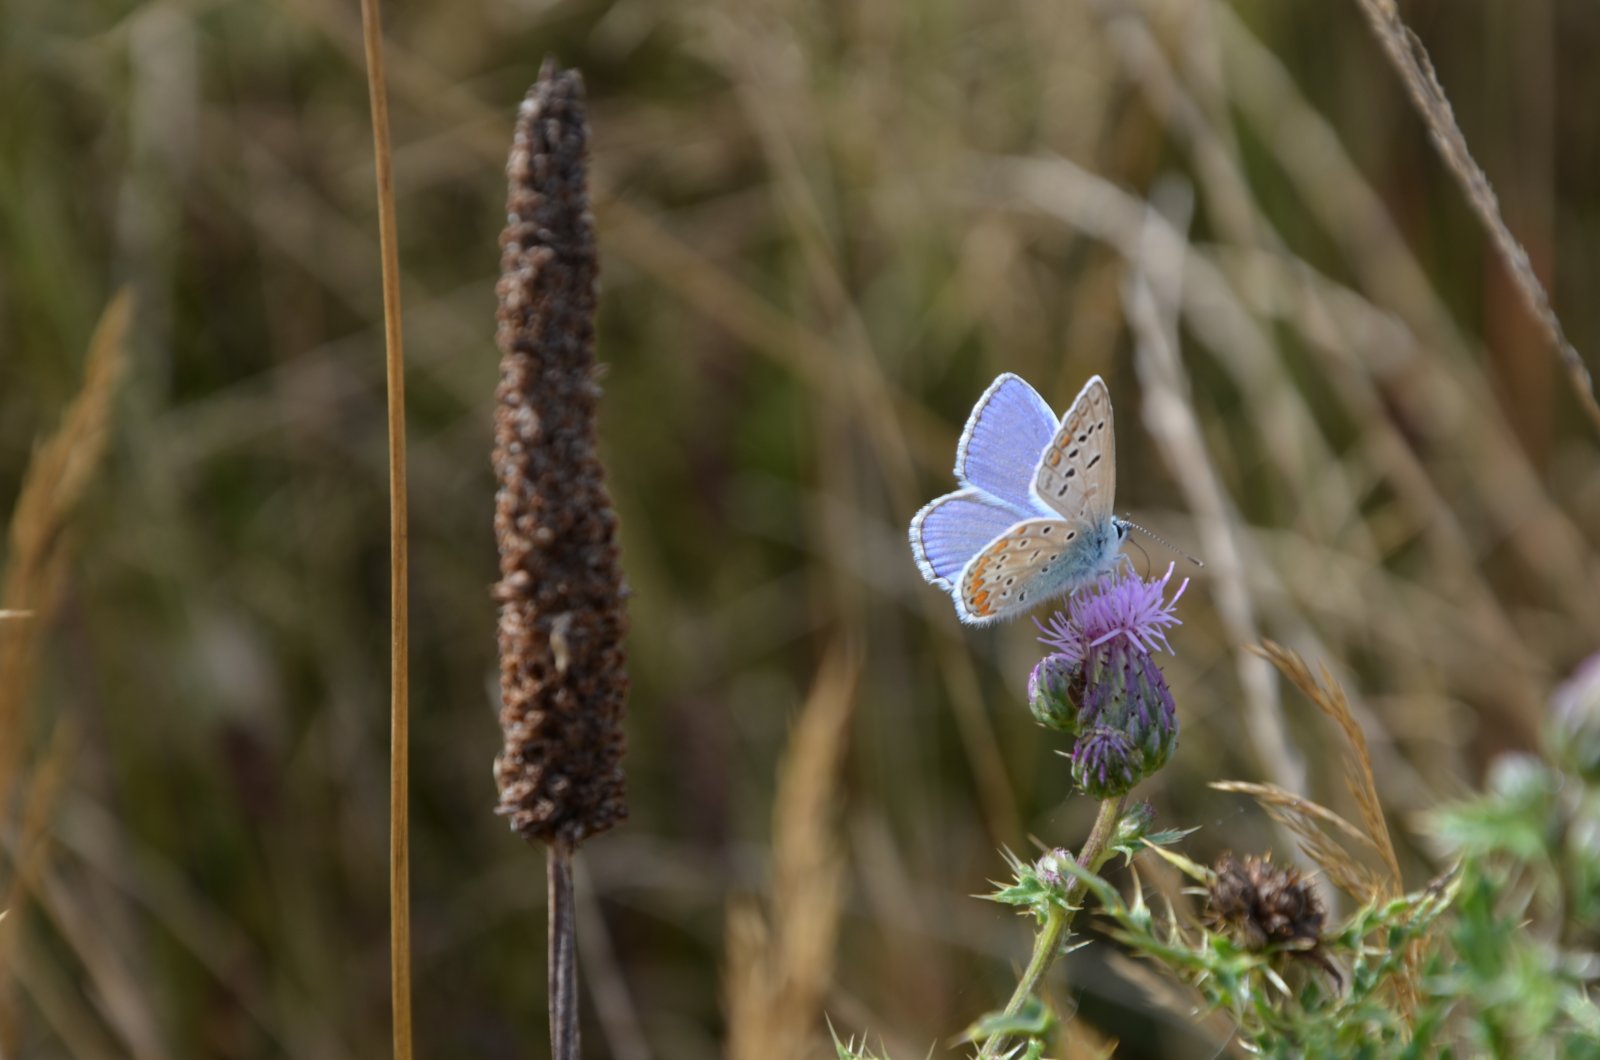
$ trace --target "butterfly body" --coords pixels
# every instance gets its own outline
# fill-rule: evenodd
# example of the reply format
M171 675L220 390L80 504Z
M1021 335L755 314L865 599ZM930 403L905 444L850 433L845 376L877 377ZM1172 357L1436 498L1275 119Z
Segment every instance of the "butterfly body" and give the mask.
M1061 420L1026 382L1009 373L998 377L976 404L958 445L955 473L963 488L928 503L911 521L910 538L914 557L926 581L951 593L960 620L977 626L1017 615L1053 597L1064 595L1115 568L1130 525L1112 514L1115 483L1114 427L1109 395L1101 378L1092 376Z

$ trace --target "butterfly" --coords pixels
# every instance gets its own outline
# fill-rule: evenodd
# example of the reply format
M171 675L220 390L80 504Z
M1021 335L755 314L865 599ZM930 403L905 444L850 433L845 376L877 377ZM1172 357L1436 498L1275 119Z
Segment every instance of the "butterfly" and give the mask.
M1112 406L1106 385L1097 374L1088 380L1060 421L1043 398L1017 374L1000 374L976 403L958 443L954 472L962 488L933 500L916 514L909 527L910 544L919 570L930 584L950 592L960 621L979 626L1015 616L1053 597L1064 595L1113 570L1124 558L1120 550L1132 525L1112 514L1115 486L1115 456Z

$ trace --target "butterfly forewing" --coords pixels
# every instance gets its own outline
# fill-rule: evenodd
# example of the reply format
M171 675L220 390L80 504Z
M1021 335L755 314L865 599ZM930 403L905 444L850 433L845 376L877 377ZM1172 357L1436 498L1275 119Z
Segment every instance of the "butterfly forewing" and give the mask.
M1015 524L974 557L962 571L956 597L959 615L968 622L981 623L1007 617L1029 609L1078 576L1071 559L1082 546L1086 526L1053 519L1032 519Z
M1051 408L1029 384L1014 374L1001 374L976 403L958 444L954 474L963 485L979 488L995 498L1020 509L1019 516L1036 508L1031 496L1035 469L1041 452L1058 430L1058 420Z
M1035 472L1034 491L1038 500L1068 520L1084 520L1097 524L1111 514L1114 505L1115 475L1114 423L1110 396L1100 376L1094 376L1085 385L1064 417L1060 427L1039 458Z

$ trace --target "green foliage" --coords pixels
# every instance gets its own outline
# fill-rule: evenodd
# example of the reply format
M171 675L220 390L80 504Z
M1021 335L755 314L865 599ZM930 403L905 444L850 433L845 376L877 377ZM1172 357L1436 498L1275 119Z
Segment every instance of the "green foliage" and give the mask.
M1023 862L1008 850L1002 853L1013 872L1013 880L1009 884L997 885L997 890L985 896L994 902L1028 908L1041 924L1054 906L1064 912L1074 911L1080 906L1070 902L1065 883L1065 865L1075 864L1069 853L1057 850L1046 853L1035 863Z
M963 1034L963 1040L981 1043L993 1038L1020 1039L1023 1044L1021 1051L1002 1055L1015 1055L1031 1058L1041 1056L1043 1048L1059 1023L1053 1012L1038 998L1029 996L1016 1013L992 1012L979 1017Z
M1068 862L1061 870L1082 881L1114 926L1115 939L1195 988L1208 1006L1230 1014L1247 1049L1271 1057L1413 1057L1457 1055L1536 1057L1600 1056L1600 1012L1591 995L1596 956L1596 880L1600 875L1600 793L1579 775L1530 757L1516 756L1497 763L1487 794L1435 811L1428 829L1457 861L1453 870L1416 892L1362 906L1311 950L1279 946L1247 951L1220 931L1184 929L1172 915L1155 915L1138 888L1126 899L1107 881ZM1175 853L1162 855L1197 879L1206 872ZM1018 898L1030 892L1027 873L1007 892Z
M1225 1011L1235 1020L1242 1043L1258 1054L1277 1057L1402 1055L1412 1027L1408 1004L1408 946L1427 939L1454 897L1454 886L1432 887L1391 901L1364 906L1316 948L1269 946L1259 952L1245 949L1220 931L1183 929L1171 914L1156 915L1137 887L1127 900L1106 880L1073 867L1072 873L1082 879L1099 902L1099 913L1116 924L1111 936L1134 952L1151 959L1197 990L1208 1007Z
M1029 910L1041 925L1053 912L1072 913L1090 894L1116 941L1195 989L1206 1008L1228 1013L1246 1050L1267 1057L1419 1057L1473 1055L1529 1057L1600 1057L1600 1008L1591 997L1600 895L1600 793L1579 770L1525 756L1509 756L1495 765L1486 794L1434 811L1427 829L1455 862L1447 874L1410 894L1367 902L1319 939L1247 948L1220 926L1185 927L1171 910L1152 910L1135 875L1129 896L1058 849L1029 864L1006 854L1014 878L987 897ZM1188 836L1184 831L1148 832L1152 817L1137 809L1124 817L1111 848L1132 862L1135 854L1153 851L1198 883L1212 883L1215 873L1164 846ZM1054 1026L1049 1011L1033 997L1016 1016L987 1015L966 1032L972 1041L1000 1035L1041 1050Z
M1448 924L1448 949L1430 961L1425 981L1433 1017L1441 1022L1448 1011L1470 1051L1523 1057L1600 1056L1600 1011L1591 994L1595 963L1597 880L1600 876L1600 854L1594 839L1600 832L1600 790L1583 774L1527 756L1509 756L1496 764L1486 794L1435 811L1429 829L1460 862L1460 895Z

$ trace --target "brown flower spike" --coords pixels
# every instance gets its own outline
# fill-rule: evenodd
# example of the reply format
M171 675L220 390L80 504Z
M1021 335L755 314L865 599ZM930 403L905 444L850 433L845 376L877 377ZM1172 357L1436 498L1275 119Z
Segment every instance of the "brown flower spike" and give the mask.
M617 523L595 450L594 326L598 264L586 186L588 132L581 75L547 64L520 107L508 166L508 222L503 234L497 337L502 356L495 417L493 462L499 483L494 523L502 576L497 584L504 748L495 763L500 812L524 838L571 846L625 819L622 727L626 690L624 589L615 540Z

